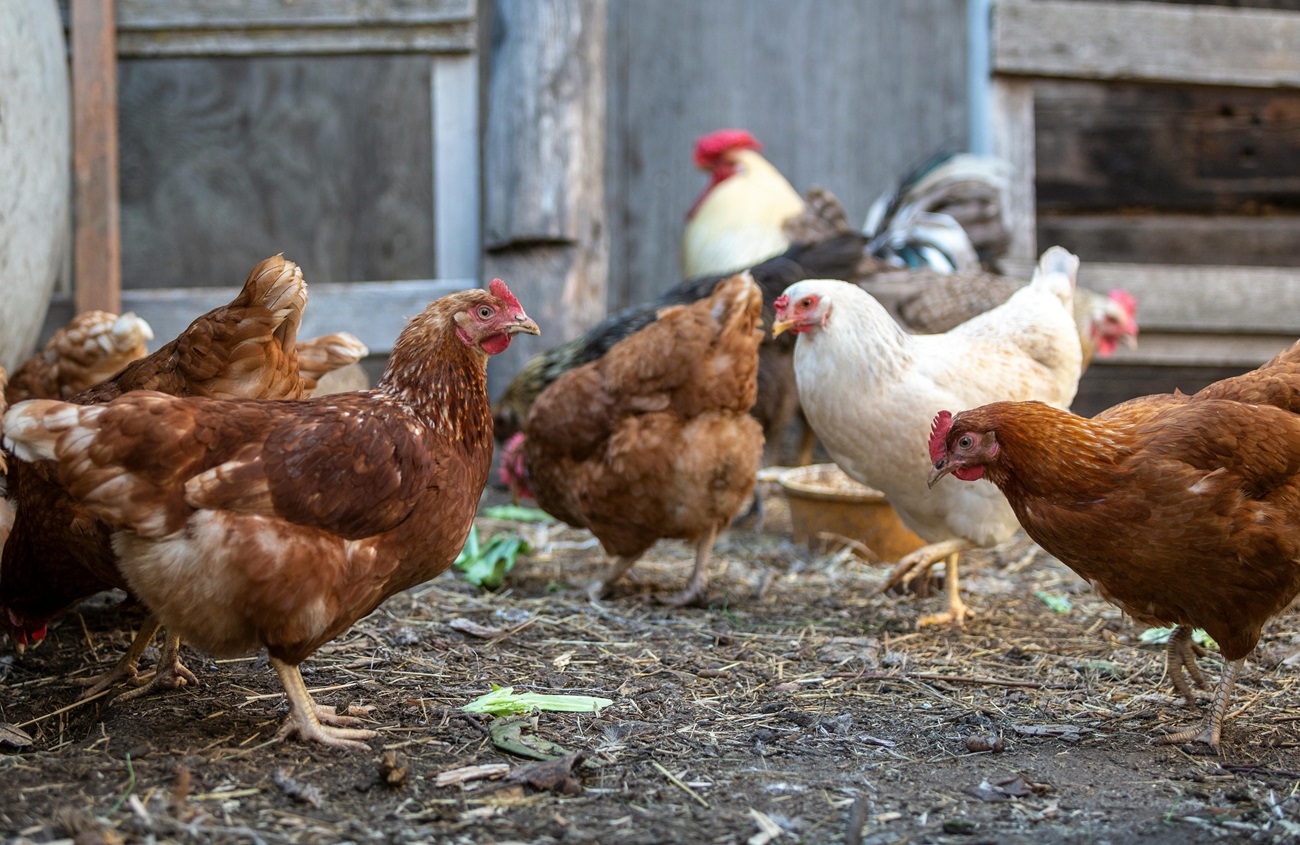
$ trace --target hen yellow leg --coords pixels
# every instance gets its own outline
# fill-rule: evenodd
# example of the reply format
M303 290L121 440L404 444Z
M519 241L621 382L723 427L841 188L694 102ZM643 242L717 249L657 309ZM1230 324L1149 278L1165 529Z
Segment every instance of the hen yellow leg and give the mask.
M181 640L178 635L165 631L163 644L157 665L148 682L136 689L122 694L115 699L114 704L147 695L155 691L178 689L190 684L197 684L197 677L181 662L179 651Z
M946 557L945 588L947 604L945 612L920 617L917 622L918 627L947 623L951 624L962 625L967 615L975 615L973 611L963 602L960 596L958 580L958 562L960 554L955 552Z
M694 569L686 590L679 593L660 598L659 602L666 605L677 607L687 606L701 603L708 585L709 577L709 565L712 547L717 533L716 527L711 527L697 544Z
M111 669L97 676L77 683L87 684L89 688L79 697L82 700L92 697L120 683L135 681L138 676L138 667L140 658L161 625L155 616L151 615L145 619L127 651Z
M1158 744L1177 744L1187 742L1202 742L1218 753L1222 726L1231 692L1244 661L1240 659L1225 664L1219 683L1216 688L1210 711L1200 725L1186 730L1167 734L1156 740Z
M615 582L639 559L639 555L632 556L617 556L601 577L592 581L588 586L587 591L590 601L596 601L607 596Z
M1167 673L1177 692L1183 696L1188 707L1195 706L1196 702L1193 691L1188 679L1198 687L1202 689L1206 688L1206 684L1195 659L1205 655L1205 651L1192 640L1193 629L1188 626L1178 625L1170 636L1166 652Z
M375 731L354 727L362 724L361 720L351 717L338 715L330 708L320 707L314 703L297 666L271 657L270 662L284 687L290 706L290 714L278 733L278 738L295 735L304 740L317 742L328 746L360 751L369 751L369 746L362 742L378 735Z
M948 607L945 613L925 617L917 624L932 624L945 621L962 622L966 616L974 613L961 601L956 584L957 568L955 558L961 552L971 547L972 543L963 539L954 539L926 545L902 558L874 594L878 595L900 583L906 583L926 571L928 567L942 560L947 560L947 585Z

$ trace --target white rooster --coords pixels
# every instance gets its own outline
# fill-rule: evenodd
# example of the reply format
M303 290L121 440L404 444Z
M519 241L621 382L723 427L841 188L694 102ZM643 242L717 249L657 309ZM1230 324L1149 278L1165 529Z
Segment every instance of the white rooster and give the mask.
M961 551L1003 543L1018 529L1018 521L1004 497L992 484L941 483L930 491L925 482L931 465L927 442L929 425L939 410L967 409L998 400L1039 400L1064 410L1073 401L1081 371L1081 348L1072 314L1073 290L1080 260L1062 247L1052 247L1042 255L1032 281L1001 304L940 335L908 335L873 296L846 281L808 280L791 285L777 301L773 334L788 330L798 335L794 358L799 399L808 421L836 463L851 477L883 492L906 525L929 544L901 560L886 586L941 560L947 560L946 612L922 618L918 623L962 622L969 611L958 593L957 560Z

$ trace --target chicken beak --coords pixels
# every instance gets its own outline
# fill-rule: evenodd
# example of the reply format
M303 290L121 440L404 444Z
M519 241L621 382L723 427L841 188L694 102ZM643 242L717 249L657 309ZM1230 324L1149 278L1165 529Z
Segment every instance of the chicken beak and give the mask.
M943 477L953 472L956 468L954 464L946 459L941 459L935 462L927 478L927 487L932 489L935 484Z
M796 321L792 319L776 320L771 327L771 334L774 339L792 327Z
M534 321L523 314L517 314L515 317L516 322L508 325L505 328L506 332L511 335L523 333L540 336L540 329Z

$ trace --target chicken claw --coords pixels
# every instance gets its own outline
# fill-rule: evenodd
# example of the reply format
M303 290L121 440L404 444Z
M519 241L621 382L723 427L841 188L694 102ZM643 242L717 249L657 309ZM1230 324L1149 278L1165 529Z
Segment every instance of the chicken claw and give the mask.
M674 607L696 606L703 604L709 580L709 565L712 546L716 537L716 529L711 529L697 542L695 564L691 578L686 589L679 593L656 599L659 603Z
M971 543L962 539L954 539L924 546L901 559L884 582L873 594L878 595L899 583L905 583L925 571L927 567L942 560L946 561L945 591L947 598L947 607L943 613L921 617L917 623L918 627L945 623L963 625L966 617L975 613L960 599L958 580L958 560L960 552L970 547Z
M352 727L363 723L357 718L337 714L334 709L316 705L311 698L297 666L286 663L271 656L270 662L283 684L290 706L289 717L277 733L276 739L296 736L305 741L313 741L328 746L357 751L369 751L369 746L363 741L379 736L376 731Z
M111 669L90 679L75 681L89 687L80 695L79 700L89 699L121 683L136 683L138 676L138 666L140 658L160 626L160 622L152 615L145 619L127 651Z
M608 596L614 583L638 560L639 556L617 556L601 577L590 582L587 588L587 593L590 601L595 602Z
M1192 627L1178 625L1170 636L1166 652L1167 673L1177 692L1183 696L1188 707L1195 707L1197 702L1188 679L1199 688L1204 690L1207 686L1197 664L1197 658L1205 656L1206 652L1192 640Z
M1241 659L1225 664L1220 681L1215 691L1210 711L1200 725L1186 730L1168 733L1155 740L1157 744L1179 744L1189 742L1199 742L1208 745L1214 752L1219 753L1222 724L1230 694L1244 661Z
M156 668L144 684L136 689L124 693L114 698L114 704L145 696L157 691L179 689L189 685L198 685L197 677L181 662L179 653L180 637L167 631L164 637L164 642Z

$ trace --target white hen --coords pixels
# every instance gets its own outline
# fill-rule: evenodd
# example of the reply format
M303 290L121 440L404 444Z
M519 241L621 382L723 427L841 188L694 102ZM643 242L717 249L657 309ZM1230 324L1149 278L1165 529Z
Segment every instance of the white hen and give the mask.
M968 611L957 588L957 557L962 550L1004 543L1017 530L1018 522L1004 497L993 484L942 483L927 489L929 424L940 409L972 408L996 400L1037 400L1066 409L1075 395L1081 370L1081 348L1072 314L1072 297L1079 259L1061 247L1052 247L1042 255L1032 281L998 306L940 335L908 335L873 296L846 281L808 280L791 285L777 301L775 335L787 329L798 335L794 357L799 398L808 421L836 463L851 477L884 493L905 524L929 544L901 560L889 583L946 558L947 612L922 618L919 623L962 622Z

